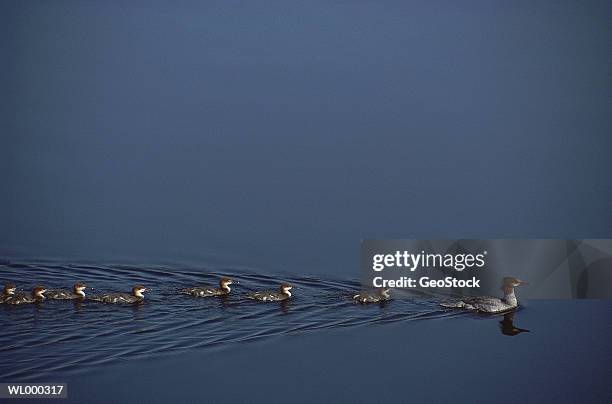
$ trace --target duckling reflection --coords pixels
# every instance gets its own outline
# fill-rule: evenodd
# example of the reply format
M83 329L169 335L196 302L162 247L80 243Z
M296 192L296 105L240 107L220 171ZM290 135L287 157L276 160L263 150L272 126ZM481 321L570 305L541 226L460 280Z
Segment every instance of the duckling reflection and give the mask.
M291 302L291 299L287 299L280 301L278 305L280 312L284 315L289 314Z
M84 303L83 299L72 299L73 309L74 307L75 312L80 313L84 312L84 310L86 306Z
M218 298L219 304L220 302L220 307L225 308L231 307L232 305L232 301L230 301L228 294L224 294L226 295L220 295Z
M505 314L503 320L499 322L500 331L504 335L511 336L515 336L521 333L526 332L530 332L530 330L515 327L513 323L514 320L515 312L513 311Z

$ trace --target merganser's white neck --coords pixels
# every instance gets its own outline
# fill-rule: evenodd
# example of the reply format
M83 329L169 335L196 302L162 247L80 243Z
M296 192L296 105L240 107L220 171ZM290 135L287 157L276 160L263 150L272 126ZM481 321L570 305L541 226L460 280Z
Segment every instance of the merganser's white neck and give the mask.
M221 285L221 289L222 289L228 293L231 291L231 287L230 289L229 284L223 284Z
M508 304L512 306L517 306L518 302L514 292L514 288L509 288L505 290L504 301Z

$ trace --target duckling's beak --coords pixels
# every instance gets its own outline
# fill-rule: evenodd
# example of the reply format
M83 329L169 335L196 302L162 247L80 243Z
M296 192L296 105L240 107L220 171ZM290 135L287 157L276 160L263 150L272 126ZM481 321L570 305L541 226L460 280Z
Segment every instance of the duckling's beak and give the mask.
M521 286L525 285L529 285L529 283L521 280L518 280L518 284Z

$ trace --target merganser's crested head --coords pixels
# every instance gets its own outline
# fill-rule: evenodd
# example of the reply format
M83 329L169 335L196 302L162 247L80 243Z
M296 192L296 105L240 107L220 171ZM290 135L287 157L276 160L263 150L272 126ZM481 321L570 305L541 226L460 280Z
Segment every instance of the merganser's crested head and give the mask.
M230 290L229 285L233 283L232 279L226 277L222 277L220 281L220 287L223 289Z
M147 291L147 288L141 285L135 285L132 289L132 294L137 297L144 298L144 297L143 293Z
M47 288L43 286L37 286L33 288L32 293L33 297L38 298L44 299L45 298L44 294L47 290Z
M4 295L14 295L14 294L16 290L16 286L15 284L11 282L7 282L4 286Z
M525 285L528 285L528 283L519 279L512 277L504 277L502 281L502 284L501 288L504 292L506 294L513 294L514 287Z
M292 285L285 283L284 283L280 285L280 289L281 293L287 295L291 296L290 290L292 289Z

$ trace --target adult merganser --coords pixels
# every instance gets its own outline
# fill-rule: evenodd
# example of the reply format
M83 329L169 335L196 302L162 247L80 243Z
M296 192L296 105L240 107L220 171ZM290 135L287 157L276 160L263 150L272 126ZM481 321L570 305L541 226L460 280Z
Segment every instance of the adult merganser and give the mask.
M249 293L246 298L262 301L281 301L289 299L292 295L290 292L292 286L286 283L282 283L279 288L279 291L262 291Z
M386 301L390 299L390 289L379 288L375 292L363 291L353 296L353 299L361 303L373 303Z
M11 299L15 296L16 286L14 283L8 282L6 283L5 283L2 295L0 295L0 304L1 304Z
M145 286L137 285L132 288L132 293L123 293L119 292L100 295L94 296L89 297L89 301L90 300L96 301L104 303L135 303L140 302L144 300L144 296L143 293L148 290Z
M57 290L50 290L46 292L45 296L50 299L62 300L77 299L81 299L85 298L85 294L84 290L88 287L84 282L78 282L74 284L72 291L59 289Z
M13 297L9 299L4 302L5 304L16 305L34 303L43 301L45 298L44 293L46 292L46 288L43 286L37 286L33 288L31 295L24 293L17 294Z
M220 288L204 287L194 287L182 289L178 292L181 293L186 294L197 297L223 296L229 294L231 290L229 286L233 282L230 278L224 277L220 279Z
M459 308L487 313L499 313L508 311L514 309L518 306L518 302L514 292L514 287L528 284L527 282L511 277L505 277L503 279L501 288L504 293L504 298L486 297L467 297L456 300L444 302L439 305L449 308Z

